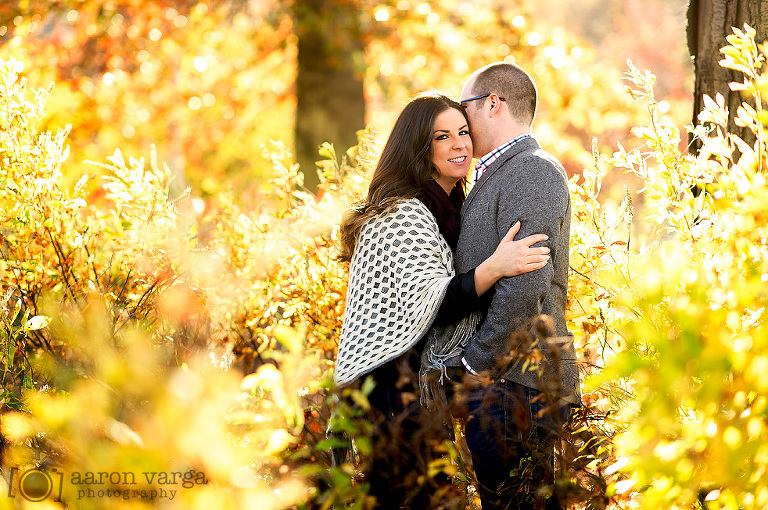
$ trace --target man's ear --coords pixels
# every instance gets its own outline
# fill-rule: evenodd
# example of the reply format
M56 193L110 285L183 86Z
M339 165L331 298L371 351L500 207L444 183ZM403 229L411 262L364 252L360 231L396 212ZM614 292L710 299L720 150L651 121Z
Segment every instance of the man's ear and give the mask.
M494 117L500 111L501 101L496 98L491 97L491 105L488 114L489 117Z

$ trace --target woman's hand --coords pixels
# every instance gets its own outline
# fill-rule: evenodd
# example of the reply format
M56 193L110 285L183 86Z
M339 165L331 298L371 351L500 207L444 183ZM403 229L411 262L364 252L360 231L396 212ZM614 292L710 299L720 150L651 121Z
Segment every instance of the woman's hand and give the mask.
M520 224L518 220L509 230L493 254L475 269L475 284L477 295L482 295L496 283L500 278L514 276L543 268L549 260L549 247L531 247L535 243L547 240L548 236L541 234L533 234L517 241L513 240L520 228Z
M541 234L534 234L517 241L513 237L519 232L520 222L518 221L511 227L494 252L486 261L490 263L494 274L497 278L514 276L535 270L544 267L549 260L550 249L546 247L530 247L535 243L547 240L548 236Z

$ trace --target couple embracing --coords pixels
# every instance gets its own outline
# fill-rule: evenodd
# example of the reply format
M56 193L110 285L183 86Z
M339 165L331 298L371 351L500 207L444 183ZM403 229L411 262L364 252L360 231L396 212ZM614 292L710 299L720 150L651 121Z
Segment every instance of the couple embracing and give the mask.
M407 104L396 121L374 171L366 199L345 218L342 227L342 258L350 261L348 295L335 372L337 385L354 385L371 376L375 384L369 396L373 453L365 473L378 508L445 508L454 488L445 475L430 476L441 456L432 448L436 433L454 416L460 420L471 456L483 509L510 508L561 508L556 495L550 496L554 478L555 444L571 409L580 403L575 355L565 319L571 206L567 178L562 165L530 136L537 105L537 90L529 74L516 65L500 61L475 71L464 85L460 102L433 92L418 95ZM468 195L466 185L473 155L476 159L474 184Z

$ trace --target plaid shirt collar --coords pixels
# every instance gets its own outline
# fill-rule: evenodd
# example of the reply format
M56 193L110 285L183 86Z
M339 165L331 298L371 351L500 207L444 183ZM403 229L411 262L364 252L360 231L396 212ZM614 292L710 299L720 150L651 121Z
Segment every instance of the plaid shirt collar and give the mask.
M527 138L531 137L531 134L523 134L501 145L479 159L475 166L475 181L476 183L488 167L515 144Z

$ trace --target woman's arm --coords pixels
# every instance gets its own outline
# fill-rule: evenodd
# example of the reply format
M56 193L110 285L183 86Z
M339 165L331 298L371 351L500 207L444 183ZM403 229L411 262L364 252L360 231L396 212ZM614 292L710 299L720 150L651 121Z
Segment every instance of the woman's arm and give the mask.
M514 276L544 267L549 259L549 247L530 247L534 243L546 240L548 236L540 234L531 235L518 241L514 241L514 236L519 231L520 225L518 221L509 230L493 254L476 268L453 277L449 284L433 325L446 325L466 316L472 311L479 308L480 297L484 295L502 277Z

